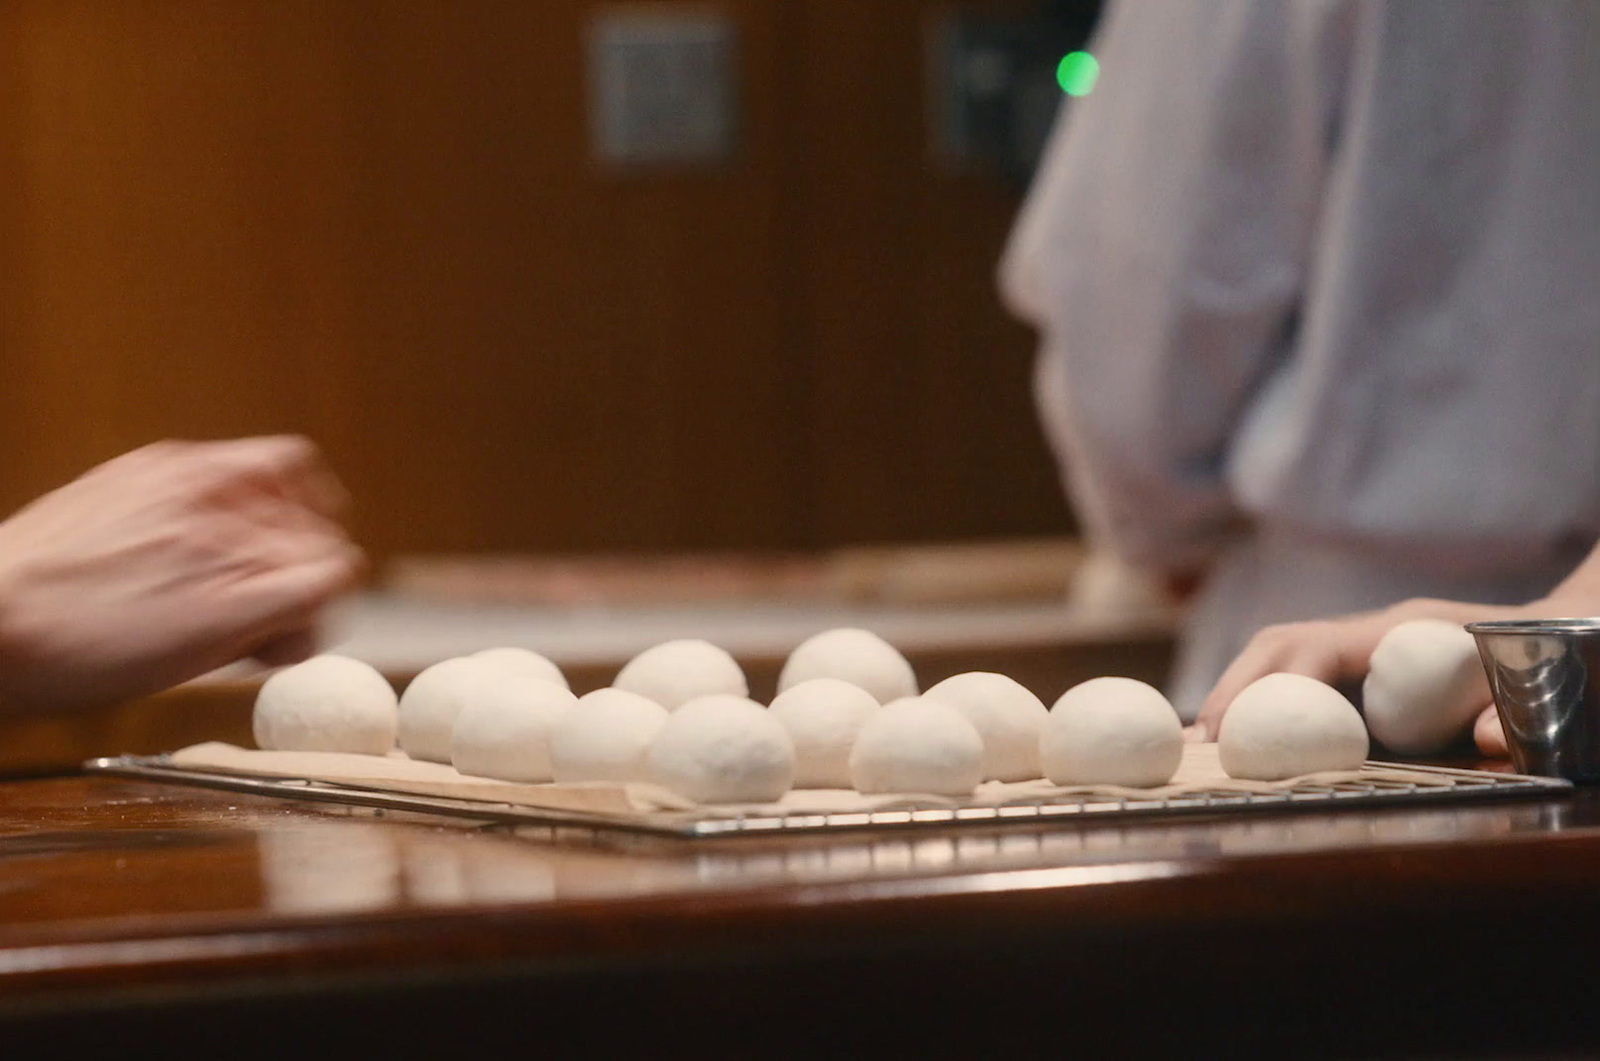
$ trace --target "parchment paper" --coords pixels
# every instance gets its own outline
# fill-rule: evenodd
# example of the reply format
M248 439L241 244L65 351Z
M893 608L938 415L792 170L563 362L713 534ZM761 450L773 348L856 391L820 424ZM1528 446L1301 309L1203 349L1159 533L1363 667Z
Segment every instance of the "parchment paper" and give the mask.
M386 791L550 809L622 815L646 815L666 811L697 811L714 814L844 813L903 808L982 806L1068 795L1097 795L1115 798L1161 799L1202 791L1268 794L1306 784L1327 784L1357 780L1439 785L1438 775L1369 763L1360 770L1328 772L1274 782L1243 781L1228 777L1219 764L1216 744L1185 744L1183 761L1171 784L1157 788L1134 789L1111 786L1057 786L1044 779L1017 783L986 782L968 799L913 793L866 796L849 789L794 789L775 804L701 806L659 786L644 784L589 783L527 784L462 775L449 765L412 760L399 752L386 756L317 752L279 752L252 750L210 741L171 753L172 764L186 769L271 778L298 778Z

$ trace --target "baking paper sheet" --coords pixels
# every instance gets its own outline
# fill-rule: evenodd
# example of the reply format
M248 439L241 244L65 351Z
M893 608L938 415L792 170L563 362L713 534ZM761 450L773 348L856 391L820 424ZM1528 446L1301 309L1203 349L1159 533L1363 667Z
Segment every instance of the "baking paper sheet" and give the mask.
M1163 799L1198 792L1253 794L1280 792L1309 784L1328 785L1355 781L1438 786L1439 774L1368 762L1361 770L1328 772L1273 782L1242 781L1228 777L1219 764L1216 744L1186 744L1181 766L1170 784L1158 788L1134 789L1111 786L1057 786L1045 780L1009 783L986 782L968 799L914 793L869 796L840 789L794 789L776 803L701 806L659 786L644 784L589 783L527 784L462 775L449 765L412 760L401 753L379 756L318 752L255 751L215 741L184 748L168 757L174 767L247 776L311 780L375 790L557 810L644 817L661 812L695 811L731 815L770 815L852 813L905 807L951 808L1035 801L1057 796L1103 795L1109 798Z

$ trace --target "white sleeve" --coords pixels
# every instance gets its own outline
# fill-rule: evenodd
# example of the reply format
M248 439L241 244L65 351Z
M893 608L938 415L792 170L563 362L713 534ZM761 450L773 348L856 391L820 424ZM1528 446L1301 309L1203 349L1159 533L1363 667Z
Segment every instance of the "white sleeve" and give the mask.
M1223 477L1231 436L1245 402L1285 349L1304 278L1337 118L1346 8L1335 0L1281 3L1234 0L1182 4L1139 0L1110 7L1094 44L1102 75L1092 94L1066 106L1001 264L1001 288L1010 307L1042 332L1037 399L1088 535L1137 563L1171 569L1205 561L1238 520Z

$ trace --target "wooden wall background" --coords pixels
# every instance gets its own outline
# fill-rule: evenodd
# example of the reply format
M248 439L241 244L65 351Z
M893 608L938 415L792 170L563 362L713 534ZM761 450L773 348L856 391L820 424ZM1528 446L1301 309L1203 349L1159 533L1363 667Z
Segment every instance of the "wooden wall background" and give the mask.
M994 181L939 172L927 150L921 24L930 0L723 0L741 30L745 141L731 165L700 171L619 177L589 159L583 41L590 0L161 0L10 0L0 10L0 503L8 509L97 461L148 440L295 430L318 438L357 498L356 531L373 552L745 548L1061 532L1071 526L1028 399L1031 338L999 309L991 276L1017 197Z

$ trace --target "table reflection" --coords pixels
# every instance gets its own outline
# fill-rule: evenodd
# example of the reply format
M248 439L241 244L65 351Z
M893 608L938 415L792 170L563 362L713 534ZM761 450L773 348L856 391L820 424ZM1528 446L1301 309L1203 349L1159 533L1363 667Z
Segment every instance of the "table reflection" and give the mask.
M770 885L1107 864L1220 858L1389 846L1426 845L1579 828L1595 815L1584 800L1545 800L1347 813L1251 813L1096 826L930 828L783 837L736 837L704 841L635 837L598 830L383 820L355 811L274 821L257 832L256 849L267 906L281 912L326 914L397 907L448 907L545 902Z

